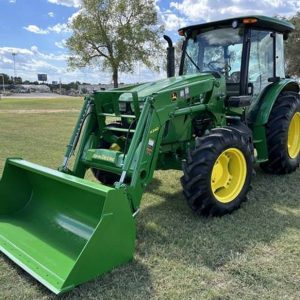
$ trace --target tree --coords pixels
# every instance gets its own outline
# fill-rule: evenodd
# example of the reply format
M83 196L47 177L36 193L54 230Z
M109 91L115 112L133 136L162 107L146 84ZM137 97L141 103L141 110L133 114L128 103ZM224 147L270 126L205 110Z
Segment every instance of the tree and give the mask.
M295 16L290 19L289 21L294 24L295 28L295 30L290 34L288 39L286 43L286 59L288 74L294 76L300 76L300 58L299 54L300 44L300 12L298 12Z
M73 20L70 25L73 33L66 43L71 55L68 61L70 68L80 68L97 64L103 69L110 69L114 83L114 87L118 87L118 80L119 72L133 72L135 64L138 60L144 63L147 67L157 69L157 63L154 62L161 52L161 44L160 37L162 33L163 27L158 25L158 20L154 0L83 0L80 12Z
M13 80L12 81L8 75L3 73L4 74L0 74L0 75L4 77L4 84L10 84L14 81ZM2 83L2 77L1 79L1 85Z
M14 79L15 84L22 84L22 78L20 77L13 77L15 78L11 77Z

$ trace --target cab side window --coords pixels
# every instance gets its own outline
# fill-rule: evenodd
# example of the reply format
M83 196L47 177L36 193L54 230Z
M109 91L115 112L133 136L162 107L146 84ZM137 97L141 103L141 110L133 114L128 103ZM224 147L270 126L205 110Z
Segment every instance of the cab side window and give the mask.
M274 40L272 36L272 32L269 31L251 30L251 41L250 56L249 65L248 82L253 84L253 91L254 95L258 95L266 86L271 83L267 79L274 77L273 63L273 59L274 55L273 51L273 46Z
M276 76L281 78L285 78L285 64L284 49L284 45L283 34L276 33Z

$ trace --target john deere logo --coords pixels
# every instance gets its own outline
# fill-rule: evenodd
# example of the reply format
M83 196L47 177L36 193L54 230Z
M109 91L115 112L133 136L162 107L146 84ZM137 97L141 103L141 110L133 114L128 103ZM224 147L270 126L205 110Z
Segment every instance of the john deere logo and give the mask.
M177 93L175 92L173 92L171 96L172 101L176 101L177 99Z
M101 154L94 154L93 157L93 159L103 160L105 161L114 162L114 157L109 156Z

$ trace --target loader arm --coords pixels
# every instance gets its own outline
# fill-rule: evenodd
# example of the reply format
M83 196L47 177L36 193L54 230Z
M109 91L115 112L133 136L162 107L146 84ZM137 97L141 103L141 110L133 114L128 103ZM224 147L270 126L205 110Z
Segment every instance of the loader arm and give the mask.
M134 215L138 211L143 193L147 185L151 182L159 154L165 128L167 122L179 116L191 115L210 110L216 112L216 120L223 109L218 100L208 104L202 104L196 101L186 106L185 102L190 101L190 98L209 92L212 99L217 99L218 90L222 88L222 84L214 84L217 80L212 75L208 75L200 82L194 82L173 88L168 88L141 99L136 91L118 90L97 92L92 96L87 98L85 108L80 115L69 144L74 144L74 140L78 139L75 134L81 131L81 137L72 174L78 177L84 177L86 171L90 168L95 168L120 175L119 179L113 186L118 190L125 190ZM109 148L104 149L97 147L100 140L107 136L111 137L116 130L127 136L125 149L118 151ZM136 124L134 130L130 125L125 128L116 128L107 126L110 118L126 119L135 120ZM119 108L124 98L124 94L131 98L130 104L132 109L131 115L125 114ZM69 156L70 150L68 146L65 157ZM132 138L128 139L128 133L132 134ZM83 120L87 123L83 127ZM174 95L177 95L175 100Z
M125 159L120 180L116 185L117 188L122 186L126 177L128 172L133 168L133 171L130 184L127 189L129 199L131 200L134 211L138 210L144 189L151 182L155 168L166 120L163 117L165 113L171 112L174 108L170 107L166 107L161 110L156 110L154 100L156 98L149 97L146 101L132 141ZM135 153L139 153L135 162L133 162Z
M163 88L159 91L142 96L135 90L119 90L97 92L85 98L82 109L67 148L62 165L56 171L19 159L7 159L0 183L0 250L35 278L56 294L63 293L116 267L127 262L133 258L136 232L134 218L138 212L144 190L151 181L156 168L159 155L164 154L162 144L167 123L181 119L184 115L189 123L194 115L206 111L216 111L216 121L222 112L222 106L218 100L222 84L214 84L220 79L216 79L210 74L193 76L191 82L172 79L167 83L174 86ZM109 186L84 179L86 171L93 168L119 176L115 183ZM192 138L190 129L183 143ZM73 167L69 159L75 155ZM120 123L111 123L115 118ZM124 106L130 110L123 111ZM198 83L199 76L203 79ZM178 142L174 149L180 145Z
M106 170L117 172L120 176L119 181L115 183L115 188L120 190L125 189L134 214L138 210L144 189L151 182L156 165L159 150L166 121L171 118L176 110L176 105L170 101L170 105L161 105L160 101L165 102L166 93L159 95L154 95L146 98L142 110L136 116L138 121L131 141L127 152L120 155L122 162L118 164L104 165L106 163L105 159L109 160L116 152L105 149L105 155L94 155L103 158L91 162L90 153L94 151L99 154L101 150L94 149L97 144L96 137L101 131L101 127L105 127L105 122L103 119L103 112L96 111L100 107L88 98L77 123L66 151L65 159L75 152L75 148L69 146L74 144L78 138L76 133L80 131L81 135L78 150L73 169L71 171L62 166L59 169L64 172L83 178L88 168L95 167L102 168ZM110 93L115 96L121 95L124 91ZM129 183L125 184L126 178L129 178ZM79 121L85 119L85 125Z

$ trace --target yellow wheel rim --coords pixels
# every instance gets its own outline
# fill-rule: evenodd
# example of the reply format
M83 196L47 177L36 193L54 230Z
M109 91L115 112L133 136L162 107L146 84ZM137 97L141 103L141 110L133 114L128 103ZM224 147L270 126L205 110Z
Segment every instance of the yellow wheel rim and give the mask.
M299 155L300 149L300 113L298 112L296 113L295 113L290 123L288 133L288 152L289 156L293 159L295 158Z
M246 160L243 154L239 149L235 148L229 148L221 153L217 159L213 167L211 177L211 188L214 196L219 202L224 203L228 203L234 200L240 193L245 183L247 172L247 167Z

